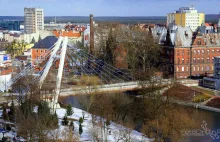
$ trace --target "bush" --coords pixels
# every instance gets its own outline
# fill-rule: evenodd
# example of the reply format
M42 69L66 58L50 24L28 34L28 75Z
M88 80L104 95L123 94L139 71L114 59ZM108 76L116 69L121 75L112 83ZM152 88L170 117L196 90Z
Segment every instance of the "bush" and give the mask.
M81 125L83 123L83 119L84 118L80 117L79 122Z
M83 132L82 126L83 125L79 124L79 134L81 135Z
M63 118L62 125L67 126L69 122L67 118L67 116L66 114Z
M70 105L68 105L66 111L67 116L71 116L73 113L72 106Z

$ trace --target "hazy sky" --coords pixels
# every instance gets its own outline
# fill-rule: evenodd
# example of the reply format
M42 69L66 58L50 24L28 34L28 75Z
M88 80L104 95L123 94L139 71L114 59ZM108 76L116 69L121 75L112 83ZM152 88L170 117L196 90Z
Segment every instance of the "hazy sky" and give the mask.
M0 16L23 16L24 7L39 7L44 9L45 16L88 16L91 12L95 16L164 16L168 13L170 13L179 8L179 7L193 5L197 8L199 12L204 12L207 14L216 14L220 12L220 0L0 0Z

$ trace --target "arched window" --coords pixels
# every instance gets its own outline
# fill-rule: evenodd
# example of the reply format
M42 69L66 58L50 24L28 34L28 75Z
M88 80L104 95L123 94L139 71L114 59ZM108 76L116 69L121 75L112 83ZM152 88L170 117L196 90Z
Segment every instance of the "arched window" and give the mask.
M184 64L184 58L182 58L182 64Z
M211 58L207 57L207 63L210 63L210 59Z

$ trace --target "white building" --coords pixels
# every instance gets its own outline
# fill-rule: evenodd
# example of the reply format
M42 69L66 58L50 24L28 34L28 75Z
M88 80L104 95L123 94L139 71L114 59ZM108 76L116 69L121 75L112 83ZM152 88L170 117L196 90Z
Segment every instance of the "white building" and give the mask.
M35 8L24 8L24 32L27 33L35 33L40 30L44 30L44 14L43 9Z
M178 9L180 10L177 10L173 13L168 14L167 17L167 26L171 25L169 24L174 24L179 25L183 27L190 27L193 32L197 30L197 28L203 24L204 22L205 24L205 15L204 13L200 13L192 6L188 6L190 7L182 7Z

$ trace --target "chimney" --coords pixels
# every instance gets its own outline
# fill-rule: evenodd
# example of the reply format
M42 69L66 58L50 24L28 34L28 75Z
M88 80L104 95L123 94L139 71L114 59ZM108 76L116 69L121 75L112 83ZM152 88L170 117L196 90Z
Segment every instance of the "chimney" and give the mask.
M217 26L217 32L220 33L220 12L219 14L219 20Z
M93 54L94 50L94 27L93 18L93 14L90 14L90 42L89 53L92 54Z

